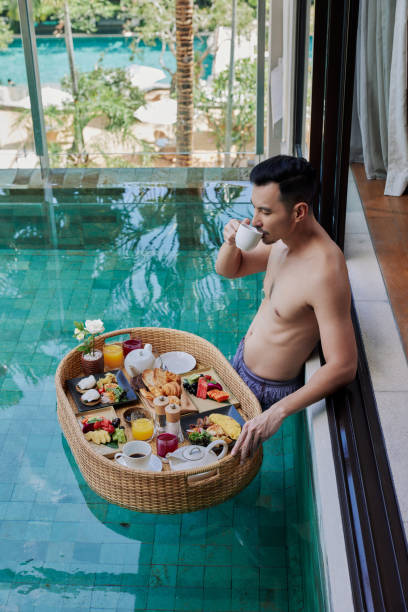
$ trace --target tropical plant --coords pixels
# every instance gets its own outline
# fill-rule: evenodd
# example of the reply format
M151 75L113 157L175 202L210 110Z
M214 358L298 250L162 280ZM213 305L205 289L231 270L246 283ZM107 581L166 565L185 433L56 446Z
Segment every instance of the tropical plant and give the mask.
M172 90L175 90L175 82L176 74L164 61L164 53L168 48L176 59L176 43L175 0L139 0L135 2L131 0L120 0L120 10L118 14L125 20L124 28L126 32L133 35L133 47L136 54L140 43L154 47L159 39L161 46L161 54L160 63L162 67L170 76L173 82ZM231 23L231 3L224 0L194 0L193 23L193 35L197 42L202 44L195 45L194 59L195 65L194 75L197 80L202 75L204 62L207 57L216 53L218 46L217 28L221 26L230 27ZM245 0L239 0L237 12L237 28L241 35L249 34L257 11Z
M193 48L194 44L193 27L193 0L176 0L175 12L176 24L177 82L177 117L176 142L179 166L191 166L192 139L193 108L193 93L194 81L193 77L194 61L194 55Z
M179 165L191 165L193 105L193 82L198 81L203 72L204 60L211 54L215 54L218 47L217 26L231 26L231 3L224 0L214 0L210 2L189 0L140 0L136 3L132 0L121 0L120 9L125 21L125 29L134 35L134 44L135 53L141 41L148 45L154 45L161 40L161 65L170 75L172 80L171 91L177 91L177 127L176 138L177 152L185 155L179 155ZM237 15L237 26L242 34L249 32L255 14L253 8L244 0L239 1ZM164 53L167 47L176 58L177 71L173 72L164 62ZM202 50L194 49L194 37L200 41Z
M7 8L8 8L8 4L7 0L0 0L0 50L7 48L11 43L13 39L13 33L11 29L9 24L9 20L4 14Z
M126 70L119 68L103 68L99 62L93 71L77 73L78 90L77 99L68 99L59 107L49 105L44 110L48 128L54 128L59 131L64 130L66 138L75 139L75 129L80 130L82 142L84 129L92 119L99 117L105 120L104 129L113 133L118 137L119 144L131 140L141 148L144 153L149 152L149 144L135 137L130 130L135 122L134 114L138 108L144 104L144 94L139 88L133 85ZM89 163L89 155L84 151L73 151L71 146L67 162L71 165L83 165ZM53 143L50 160L52 164L58 165L63 151L60 143ZM30 111L25 110L20 112L18 123L31 126L29 119ZM68 92L72 90L70 77L66 76L61 82L62 88Z
M237 153L246 151L247 146L254 138L256 115L256 62L246 58L238 60L235 65L233 100L232 131L231 139ZM204 115L214 135L217 151L223 151L225 143L226 124L228 89L229 69L225 69L214 79L210 85L200 83L195 90L195 108ZM237 156L233 165L237 163L239 156Z

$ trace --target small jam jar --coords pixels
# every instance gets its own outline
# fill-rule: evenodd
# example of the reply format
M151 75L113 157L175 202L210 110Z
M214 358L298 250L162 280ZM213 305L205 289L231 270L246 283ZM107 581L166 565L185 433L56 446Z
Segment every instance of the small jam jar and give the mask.
M127 354L133 350L138 349L142 349L143 347L143 342L139 339L131 339L124 341L122 344L124 356L125 358Z

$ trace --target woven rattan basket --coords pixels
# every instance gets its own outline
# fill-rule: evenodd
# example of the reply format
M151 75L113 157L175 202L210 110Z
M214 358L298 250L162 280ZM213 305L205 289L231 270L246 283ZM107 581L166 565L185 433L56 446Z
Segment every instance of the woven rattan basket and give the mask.
M229 455L213 465L181 472L153 472L129 469L95 452L82 434L66 392L65 381L81 375L80 353L74 349L63 358L56 372L56 385L59 421L78 465L89 486L98 494L112 503L138 511L165 514L188 512L215 505L233 497L251 481L259 470L262 460L262 449L241 465L238 459ZM124 334L139 338L145 343L150 343L157 354L175 350L185 351L193 355L199 363L213 366L226 384L239 400L242 413L248 420L261 413L260 405L255 397L219 350L206 340L187 332L162 328L133 328L120 330L100 336L96 341L96 348L102 348L105 339ZM201 479L197 479L197 474L203 475Z

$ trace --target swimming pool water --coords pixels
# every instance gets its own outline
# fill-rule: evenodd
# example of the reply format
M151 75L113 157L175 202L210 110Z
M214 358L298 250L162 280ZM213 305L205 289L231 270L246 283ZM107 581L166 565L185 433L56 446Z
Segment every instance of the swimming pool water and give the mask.
M107 68L123 68L135 64L160 68L161 45L159 41L153 46L147 46L141 42L138 46L137 53L133 53L130 47L131 38L122 36L74 36L74 56L77 69L83 72L92 70L103 54L102 65ZM40 77L43 84L59 83L63 77L69 73L68 59L64 39L53 37L41 37L36 38ZM11 78L16 84L27 84L27 79L21 38L16 38L8 48L0 51L0 77L3 85L7 85L7 79ZM176 68L176 59L167 47L163 57L164 64L173 73ZM213 58L211 54L204 62L204 78L208 77L211 72ZM203 50L204 44L197 39L194 44L196 49ZM166 72L166 78L162 81L166 84L170 83L170 76Z
M0 364L0 607L6 610L129 610L206 612L325 610L320 574L314 504L302 414L288 419L278 433L264 445L264 462L258 475L240 495L218 506L189 514L166 516L137 513L113 505L96 495L86 484L61 433L56 416L54 374L60 358L75 345L72 321L102 317L107 330L131 326L157 325L183 329L201 335L216 344L229 359L253 317L261 296L262 275L232 280L219 278L213 266L221 242L222 228L228 218L248 216L249 186L208 183L200 189L180 190L160 185L133 185L120 190L79 192L56 189L46 203L42 191L4 192L0 196L0 311L1 331Z

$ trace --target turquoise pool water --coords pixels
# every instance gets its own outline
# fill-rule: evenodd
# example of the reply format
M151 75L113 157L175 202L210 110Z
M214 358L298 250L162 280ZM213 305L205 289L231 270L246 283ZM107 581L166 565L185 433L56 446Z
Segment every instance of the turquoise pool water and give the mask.
M140 42L136 55L132 53L130 46L131 41L130 37L116 36L75 36L74 41L74 55L77 68L81 71L91 71L103 53L103 66L111 68L126 67L134 63L153 67L160 68L161 45L159 41L155 46L147 46ZM42 83L59 83L63 77L69 73L67 54L64 39L52 37L37 37L37 45L40 77ZM10 46L5 50L0 51L0 76L3 85L7 85L7 79L11 78L17 84L26 84L27 80L22 43L21 39L16 38ZM171 52L167 48L163 57L164 64L174 73L176 69L176 61ZM205 71L203 77L207 78L211 72L213 57L208 55L204 63ZM194 48L203 50L203 43L196 39ZM170 78L168 73L162 83L170 83Z
M213 269L224 223L233 216L242 218L248 214L249 189L247 184L208 183L197 189L181 190L161 185L129 185L122 190L55 190L46 204L42 191L0 191L0 316L2 335L0 351L0 522L0 608L6 610L79 610L224 612L247 611L317 611L325 609L317 540L317 531L308 452L302 414L287 420L279 432L265 444L263 467L250 485L235 498L213 508L188 514L169 516L142 514L116 507L96 495L84 481L65 442L56 417L54 374L60 358L74 346L73 320L101 317L109 330L130 326L158 325L179 328L204 336L231 358L260 301L262 275L233 280L219 278Z

